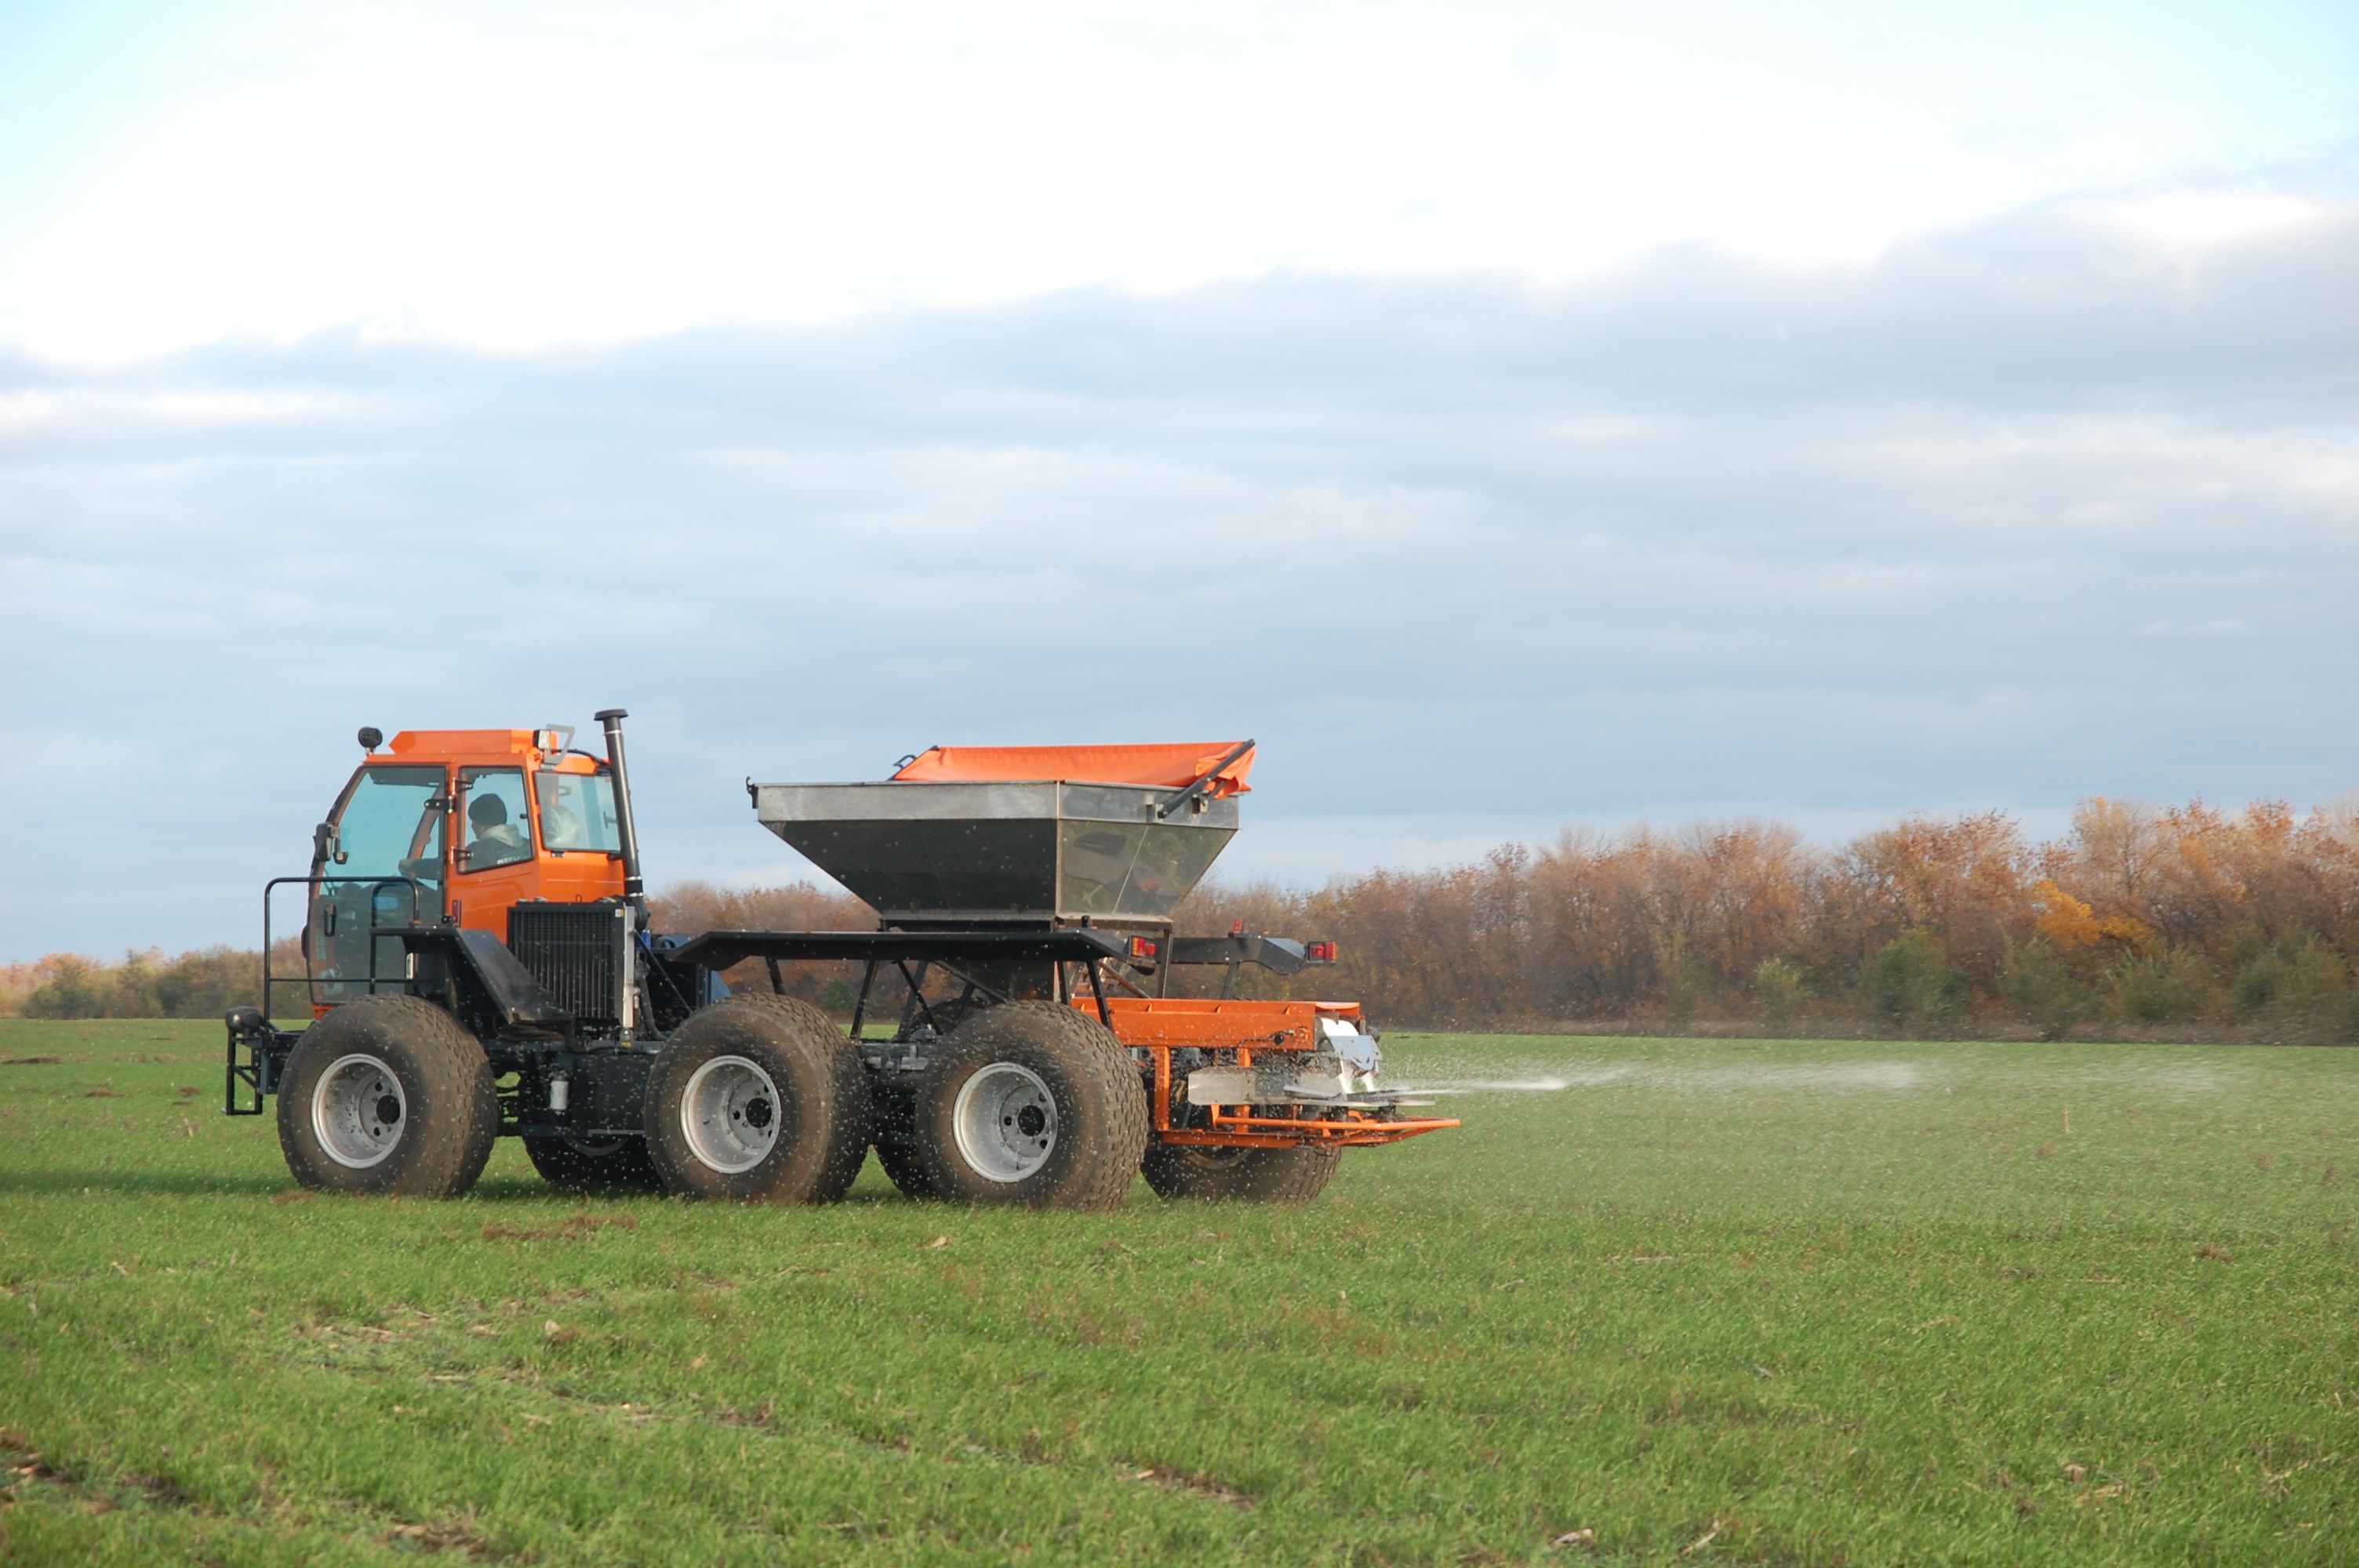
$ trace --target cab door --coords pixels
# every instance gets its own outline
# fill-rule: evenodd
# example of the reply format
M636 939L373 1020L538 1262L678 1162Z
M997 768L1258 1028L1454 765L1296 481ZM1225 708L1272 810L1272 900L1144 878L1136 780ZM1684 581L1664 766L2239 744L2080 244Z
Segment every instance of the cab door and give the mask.
M448 874L443 847L450 801L448 774L440 765L374 764L360 768L330 819L335 832L312 867L315 882L303 944L316 1005L332 1005L374 992L411 989L408 955L399 940L381 934L391 928L439 923L442 916Z
M489 931L506 940L508 906L521 900L541 897L539 866L524 769L520 766L461 767L454 829L460 839L451 884L452 912L461 926Z

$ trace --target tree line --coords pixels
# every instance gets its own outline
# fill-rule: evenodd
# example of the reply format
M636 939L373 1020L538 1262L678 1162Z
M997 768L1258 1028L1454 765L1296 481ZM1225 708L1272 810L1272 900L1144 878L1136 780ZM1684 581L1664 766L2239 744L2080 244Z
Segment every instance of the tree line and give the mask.
M1909 817L1832 849L1810 845L1788 826L1751 819L1605 834L1571 830L1540 849L1506 844L1474 864L1339 879L1318 890L1207 888L1191 912L1198 925L1229 924L1333 937L1342 944L1341 973L1307 975L1291 986L1363 997L1375 1017L1430 1026L1557 1026L1570 1022L1671 1030L1709 1019L1783 1032L1852 1028L1908 1033L2026 1031L2054 1039L2085 1028L2343 1040L2359 1027L2351 968L2359 929L2359 803L2299 815L2274 801L2230 813L2201 803L2159 808L2094 798L2081 805L2061 839L2034 843L2004 814Z
M114 965L71 953L51 954L35 962L0 966L0 1015L53 1019L122 1018L218 1018L231 1006L253 1004L259 997L260 952L217 945L168 957L159 949L130 952Z
M1750 819L1605 833L1571 829L1547 846L1504 845L1472 864L1339 877L1316 889L1210 882L1181 907L1182 932L1259 931L1339 942L1339 964L1287 979L1248 969L1238 994L1357 997L1380 1022L1421 1027L1690 1029L1909 1033L2128 1032L2319 1041L2359 1038L2354 942L2359 940L2359 802L2301 814L2277 801L2229 812L2200 802L2163 808L2095 798L2079 806L2063 838L2036 843L2003 813L1908 817L1832 848L1811 845L1788 825ZM182 955L133 954L113 967L63 954L0 971L0 1006L31 1017L196 1017L252 999L259 955L216 947ZM805 883L740 891L690 881L654 899L657 929L859 929L875 915L852 896ZM786 965L788 989L835 1011L848 1011L857 973L849 965ZM1212 994L1220 972L1184 968L1173 978L1180 994ZM730 976L734 985L769 984L757 964Z

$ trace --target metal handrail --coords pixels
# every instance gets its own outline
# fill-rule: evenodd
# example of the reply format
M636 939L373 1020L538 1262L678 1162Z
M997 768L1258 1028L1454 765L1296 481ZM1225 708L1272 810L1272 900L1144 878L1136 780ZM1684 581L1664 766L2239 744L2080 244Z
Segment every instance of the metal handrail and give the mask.
M332 881L367 885L370 892L369 948L368 972L364 980L370 995L377 994L381 983L408 985L409 976L386 977L377 973L378 932L419 928L424 925L415 913L422 907L428 884L419 877L351 877L317 874L300 877L278 877L266 881L264 892L263 1011L266 1019L277 1017L273 1006L275 984L298 984L298 976L277 977L273 967L272 892L279 885L295 884L315 887ZM377 923L375 898L377 888L405 884L412 890L411 918L402 926L383 926ZM317 988L322 982L313 972L313 957L308 940L303 947L304 971L299 980L306 988L306 1006L318 1006ZM308 934L313 914L311 900L307 896L304 924ZM339 976L336 983L351 983L360 978Z

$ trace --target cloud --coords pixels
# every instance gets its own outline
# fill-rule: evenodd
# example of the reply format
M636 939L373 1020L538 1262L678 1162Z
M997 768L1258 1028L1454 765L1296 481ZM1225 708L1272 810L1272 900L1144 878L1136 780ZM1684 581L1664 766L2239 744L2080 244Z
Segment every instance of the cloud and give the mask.
M1799 267L1676 246L1582 283L1284 275L1151 297L1085 288L1005 306L878 315L812 329L703 329L618 347L491 354L342 332L227 341L108 370L0 360L0 784L18 840L0 954L247 937L259 881L291 871L353 759L353 730L571 722L627 705L653 875L774 878L796 866L744 813L741 778L872 777L929 743L1256 736L1266 758L1231 868L1305 877L1593 821L1760 810L1832 828L1908 808L2008 807L2050 826L2079 795L2328 797L2352 787L2349 617L2359 549L2359 211L2309 196L2295 216L2197 242L2123 221L2115 201L2058 202L1896 248L1874 265Z
M2253 0L2235 9L2085 4L1863 6L1851 0L1593 5L1469 0L1450 6L1211 3L1189 10L906 0L853 6L702 4L537 6L251 0L186 8L30 2L0 23L0 341L120 361L245 330L288 340L355 320L375 334L507 348L617 341L723 323L810 324L895 308L973 307L1090 286L1168 293L1288 269L1392 277L1489 271L1563 281L1678 241L1801 261L1873 258L1897 237L2090 189L2147 192L2126 221L2191 243L2289 219L2270 191L2186 192L2190 179L2315 159L2353 135L2351 8Z

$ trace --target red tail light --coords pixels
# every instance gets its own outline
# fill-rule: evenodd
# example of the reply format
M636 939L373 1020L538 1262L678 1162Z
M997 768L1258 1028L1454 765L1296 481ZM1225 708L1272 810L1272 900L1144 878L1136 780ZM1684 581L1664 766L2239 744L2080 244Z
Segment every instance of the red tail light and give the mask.
M1126 946L1127 957L1134 958L1153 958L1158 954L1158 943L1144 937L1134 936L1128 940Z
M1310 944L1305 950L1310 961L1331 964L1337 961L1338 946L1333 940Z

